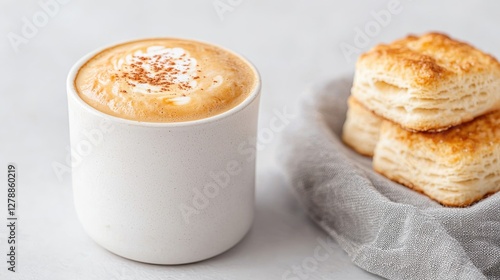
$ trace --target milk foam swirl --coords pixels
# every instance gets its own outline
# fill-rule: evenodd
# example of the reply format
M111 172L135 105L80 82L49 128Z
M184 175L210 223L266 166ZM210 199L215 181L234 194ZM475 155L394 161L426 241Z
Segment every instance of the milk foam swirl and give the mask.
M167 48L160 46L147 47L145 54L141 49L132 54L128 54L125 58L120 58L114 62L114 69L123 73L122 76L128 78L129 82L135 86L134 91L146 94L151 93L163 93L166 91L170 91L169 87L174 85L187 90L196 88L197 84L196 79L200 77L197 74L197 60L193 58L182 48Z
M152 39L127 43L107 49L96 55L81 68L75 80L75 85L82 99L97 109L110 114L134 120L161 122L173 122L197 119L220 113L231 108L243 100L255 85L256 74L252 67L239 57L217 47L202 43L177 39Z

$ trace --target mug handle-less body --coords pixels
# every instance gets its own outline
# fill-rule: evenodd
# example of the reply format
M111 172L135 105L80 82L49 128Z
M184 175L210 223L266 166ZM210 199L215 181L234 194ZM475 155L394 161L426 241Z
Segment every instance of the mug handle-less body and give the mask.
M239 105L221 114L200 120L178 123L152 123L133 121L110 116L91 107L80 98L74 86L74 79L80 66L93 55L89 54L74 66L69 75L67 83L71 148L72 152L72 180L76 212L85 230L91 238L108 250L123 257L143 262L159 264L180 264L203 260L224 252L242 239L252 225L254 206L256 140L260 90L260 78L253 66L258 82L250 95Z

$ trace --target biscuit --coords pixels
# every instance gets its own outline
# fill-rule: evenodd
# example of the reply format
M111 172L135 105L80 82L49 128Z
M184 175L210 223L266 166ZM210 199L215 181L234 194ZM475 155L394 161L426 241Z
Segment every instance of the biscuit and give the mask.
M453 126L469 121L477 117L500 108L500 64L496 59L465 43L457 41L445 35L437 33L429 33L419 37L410 36L387 45L379 45L362 55L357 62L352 93L364 106L378 115L397 123L409 130L420 131L441 131Z
M351 95L348 100L348 108L346 120L343 127L342 140L349 146L359 153L366 156L372 156L379 137L379 129L383 119L373 113L365 108Z
M373 165L375 170L394 181L421 192L444 205L449 206L467 206L490 194L500 191L500 110L478 118L472 121L438 133L418 132L410 132L389 121L383 121L380 128L380 137L374 152Z

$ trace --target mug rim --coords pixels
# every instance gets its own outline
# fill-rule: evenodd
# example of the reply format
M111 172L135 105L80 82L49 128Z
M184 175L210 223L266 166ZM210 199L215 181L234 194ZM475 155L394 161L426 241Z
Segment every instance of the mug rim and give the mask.
M90 52L83 56L71 67L66 80L68 98L72 98L76 103L87 111L102 118L112 121L130 125L153 127L177 127L196 126L219 121L231 116L247 107L260 95L261 89L261 76L255 65L242 55L233 51L212 43L206 42L201 40L173 37L148 37L144 38L138 38L130 40L122 41L100 47ZM150 40L156 40L163 39L180 40L198 43L207 44L211 46L219 48L229 53L234 55L248 65L254 73L256 79L255 84L246 98L241 102L228 110L216 115L194 120L175 122L153 122L133 120L123 118L107 114L91 106L80 97L75 86L75 80L78 73L81 68L94 57L100 53L110 48L129 43Z

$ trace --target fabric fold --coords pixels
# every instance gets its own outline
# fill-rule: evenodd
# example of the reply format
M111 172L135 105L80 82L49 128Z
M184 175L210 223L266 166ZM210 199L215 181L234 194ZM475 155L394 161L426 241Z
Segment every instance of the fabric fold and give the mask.
M347 109L347 101L351 85L351 79L345 78L331 81L309 90L301 100L299 115L284 133L278 154L285 174L297 197L312 219L335 239L356 265L372 273L391 279L500 279L500 192L466 208L450 208L444 207L423 195L391 181L373 171L370 159L357 154L342 143L340 136Z

